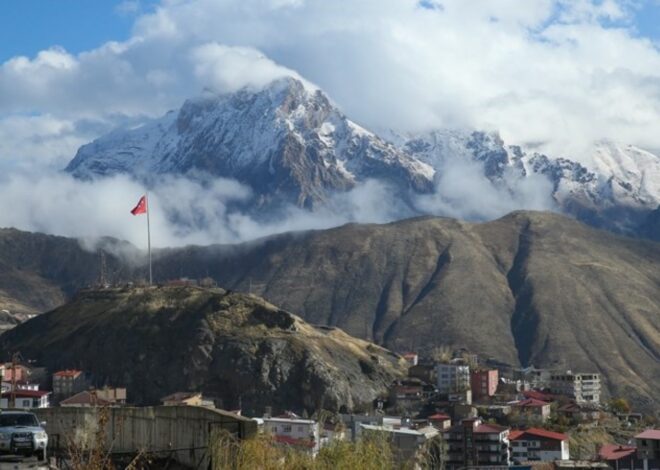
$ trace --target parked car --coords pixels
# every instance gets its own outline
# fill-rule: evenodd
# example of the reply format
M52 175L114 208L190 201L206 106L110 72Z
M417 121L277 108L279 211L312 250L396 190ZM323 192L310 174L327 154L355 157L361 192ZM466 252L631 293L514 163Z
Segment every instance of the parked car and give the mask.
M36 455L41 462L46 460L48 440L48 436L43 427L46 423L40 423L37 418L33 413L22 411L2 411L0 414L0 454L7 454L31 456Z

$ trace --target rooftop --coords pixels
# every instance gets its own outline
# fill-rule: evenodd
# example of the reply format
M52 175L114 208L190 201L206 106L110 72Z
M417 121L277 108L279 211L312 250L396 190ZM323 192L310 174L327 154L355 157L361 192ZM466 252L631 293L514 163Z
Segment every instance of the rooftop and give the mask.
M660 440L660 429L649 429L635 436L636 439L643 439Z
M60 405L110 405L114 403L114 402L101 398L92 393L88 391L83 391L72 396L60 402Z
M83 373L79 370L70 369L66 369L68 370L63 370L55 372L53 375L55 377L76 377Z
M178 402L192 398L197 396L201 396L200 392L176 392L174 393L162 398L160 402Z
M549 403L544 401L533 398L528 398L511 404L512 406L523 407L543 407L549 405Z
M47 391L33 390L29 390L19 389L14 392L16 397L23 398L40 398L44 396L48 395L52 392ZM12 396L12 392L2 392L2 398L8 398Z
M635 454L637 448L633 446L626 446L615 444L605 444L600 448L599 453L599 457L604 460L618 460L627 456Z
M563 441L568 440L568 436L564 434L550 431L540 428L532 428L525 430L516 430L510 432L509 437L510 441L518 440L522 440L528 437L540 437L553 440Z

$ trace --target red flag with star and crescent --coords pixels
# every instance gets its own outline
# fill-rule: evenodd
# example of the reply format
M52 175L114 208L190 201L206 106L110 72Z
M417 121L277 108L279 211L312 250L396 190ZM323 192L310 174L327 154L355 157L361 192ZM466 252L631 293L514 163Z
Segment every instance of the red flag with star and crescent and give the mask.
M148 206L146 196L142 196L137 204L131 211L132 215L137 215L147 213L148 209Z

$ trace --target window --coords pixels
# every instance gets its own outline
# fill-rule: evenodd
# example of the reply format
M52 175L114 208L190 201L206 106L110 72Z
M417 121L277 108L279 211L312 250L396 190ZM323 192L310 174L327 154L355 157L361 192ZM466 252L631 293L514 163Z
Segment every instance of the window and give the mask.
M31 408L31 400L27 399L23 399L22 402L23 403L22 406L24 408Z
M290 433L292 430L292 426L290 425L283 425L282 427L282 431L285 432Z

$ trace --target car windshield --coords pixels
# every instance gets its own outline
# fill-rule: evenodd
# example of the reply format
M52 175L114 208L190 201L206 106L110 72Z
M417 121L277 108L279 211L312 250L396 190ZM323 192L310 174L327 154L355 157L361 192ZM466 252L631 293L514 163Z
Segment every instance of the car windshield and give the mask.
M35 416L32 414L27 413L23 414L8 414L0 413L0 427L23 426L38 426L39 424Z

